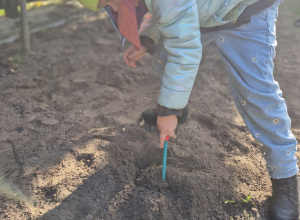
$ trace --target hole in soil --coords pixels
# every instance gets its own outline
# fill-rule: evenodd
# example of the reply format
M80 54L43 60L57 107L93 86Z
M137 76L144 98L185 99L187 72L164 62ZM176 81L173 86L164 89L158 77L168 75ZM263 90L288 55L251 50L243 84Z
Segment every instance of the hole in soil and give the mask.
M152 165L144 170L141 171L140 175L138 175L135 181L136 185L140 187L145 188L149 190L155 190L160 193L165 191L168 189L169 185L167 181L163 181L162 178L161 170L161 166L157 166L156 164L152 164Z
M163 149L151 148L150 147L145 149L136 157L137 161L136 164L137 170L135 182L137 189L148 192L149 193L155 195L153 198L159 195L166 198L166 200L174 201L174 205L178 205L185 212L180 212L180 219L191 219L189 210L191 209L192 205L192 195L191 188L192 182L180 177L182 172L186 172L183 169L177 170L175 166L179 163L185 163L192 164L196 161L191 157L186 158L182 157L174 157L174 153L172 154L172 150L170 147L168 150L167 173L165 182L162 178L162 167ZM185 169L186 164L182 167Z
M76 159L77 161L81 161L89 167L94 163L95 158L93 154L89 154L83 153L85 154L78 155Z
M162 179L161 169L163 153L163 149L151 148L146 148L138 158L137 165L136 165L138 169L137 171L136 178L135 183L136 181L136 185L147 189L156 190L159 192L164 191L166 190L167 186L166 182L163 182Z
M19 134L20 133L25 129L22 127L17 127L16 130Z
M139 170L143 170L147 168L153 164L157 165L158 166L162 164L163 149L151 148L146 148L142 155L140 155L139 159L137 162L137 166Z
M45 193L45 198L50 200L53 201L55 200L55 196L57 192L57 189L54 187L46 187L41 190Z

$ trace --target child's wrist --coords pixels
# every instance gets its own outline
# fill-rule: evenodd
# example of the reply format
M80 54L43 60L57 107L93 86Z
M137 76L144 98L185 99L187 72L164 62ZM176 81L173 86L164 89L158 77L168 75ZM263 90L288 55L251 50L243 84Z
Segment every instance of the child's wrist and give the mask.
M158 115L159 116L164 117L168 116L175 115L179 117L181 117L182 114L185 108L183 109L170 109L166 107L162 106L158 104L156 108L156 112Z
M149 52L152 56L154 52L155 45L154 41L150 38L146 36L140 36L140 39L141 45L147 48L147 52Z

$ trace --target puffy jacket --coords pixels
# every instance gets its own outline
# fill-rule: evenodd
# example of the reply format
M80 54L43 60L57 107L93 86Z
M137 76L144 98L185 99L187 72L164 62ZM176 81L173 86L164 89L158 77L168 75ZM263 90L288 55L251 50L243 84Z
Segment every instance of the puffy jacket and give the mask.
M147 6L149 11L144 18L144 21L139 32L139 36L145 36L151 38L156 45L160 38L164 37L164 45L167 52L167 60L163 76L158 100L158 104L169 109L183 109L187 104L198 70L202 55L202 47L201 42L200 27L213 27L236 21L236 20L246 7L257 2L259 0L144 0Z

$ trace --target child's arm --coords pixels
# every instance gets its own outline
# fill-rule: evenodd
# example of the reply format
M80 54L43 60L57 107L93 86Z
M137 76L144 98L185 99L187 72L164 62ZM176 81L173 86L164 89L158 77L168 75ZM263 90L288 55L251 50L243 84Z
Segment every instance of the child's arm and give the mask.
M166 135L169 135L170 137L174 136L174 132L177 124L177 117L172 112L182 109L186 107L198 70L202 55L202 46L201 42L199 17L197 4L195 0L145 0L147 1L151 1L152 8L156 10L153 12L153 16L157 17L159 22L158 28L164 40L164 46L167 52L167 60L164 71L159 95L157 112L159 116L157 120L157 125L160 132L160 142L161 148ZM165 107L171 115L161 114L159 106Z
M183 109L187 104L198 70L202 55L202 49L200 33L200 25L197 4L195 0L151 0L152 5L155 10L153 16L159 17L159 29L164 39L164 45L167 52L167 60L162 80L162 82L158 99L158 104L169 109Z

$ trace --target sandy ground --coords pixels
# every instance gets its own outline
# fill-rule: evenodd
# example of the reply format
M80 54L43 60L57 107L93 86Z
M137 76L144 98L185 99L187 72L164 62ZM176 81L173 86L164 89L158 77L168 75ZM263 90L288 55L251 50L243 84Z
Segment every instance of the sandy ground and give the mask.
M267 219L269 197L271 193L270 182L262 154L262 146L252 138L238 113L230 94L226 74L216 48L210 45L204 49L204 56L190 100L190 117L188 123L179 126L177 130L177 138L170 140L166 182L161 182L161 169L162 151L158 147L158 134L154 126L140 126L139 119L140 113L146 108L155 107L159 86L159 79L152 70L150 55L139 63L139 68L131 69L125 66L122 60L122 53L125 49L120 46L120 39L103 13L99 13L72 20L60 28L45 30L31 35L33 53L24 59L18 56L19 42L0 46L0 207L0 219L90 220L105 219ZM293 26L293 21L297 18L295 10L297 2L293 0L282 4L278 25L278 47L274 74L283 91L292 121L292 130L299 141L300 138L300 101L299 97L300 77L300 29ZM56 10L56 16L65 12Z

